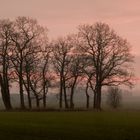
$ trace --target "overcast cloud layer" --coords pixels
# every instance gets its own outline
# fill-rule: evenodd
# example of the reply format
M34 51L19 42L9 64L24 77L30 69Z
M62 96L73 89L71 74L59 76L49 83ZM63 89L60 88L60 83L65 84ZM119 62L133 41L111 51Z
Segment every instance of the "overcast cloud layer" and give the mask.
M49 31L49 35L52 39L58 36L67 34L72 32L76 32L76 27L80 24L88 23L92 24L96 22L96 21L100 21L108 23L117 33L125 38L127 38L133 47L133 52L136 56L135 68L137 77L140 77L139 71L140 67L139 59L140 57L140 48L139 44L140 36L140 0L85 0L0 0L0 18L8 18L13 19L18 16L25 16L32 17L38 19L39 23L43 25L48 27Z

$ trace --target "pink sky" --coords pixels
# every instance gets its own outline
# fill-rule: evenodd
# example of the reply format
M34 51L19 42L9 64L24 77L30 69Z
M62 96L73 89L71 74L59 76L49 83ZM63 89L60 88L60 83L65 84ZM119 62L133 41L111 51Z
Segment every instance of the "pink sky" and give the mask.
M140 48L139 44L140 36L140 0L0 0L0 18L8 18L13 19L18 16L26 16L36 18L39 22L41 24L48 27L49 31L49 36L52 38L56 38L57 36L64 35L74 32L76 32L76 28L79 24L88 23L92 24L98 21L100 21L108 23L117 33L125 38L127 38L130 43L133 47L133 53L136 55L134 67L135 67L135 72L137 77L140 77L139 68L140 70L140 62L139 64L140 56ZM135 89L139 89L140 90L138 83Z

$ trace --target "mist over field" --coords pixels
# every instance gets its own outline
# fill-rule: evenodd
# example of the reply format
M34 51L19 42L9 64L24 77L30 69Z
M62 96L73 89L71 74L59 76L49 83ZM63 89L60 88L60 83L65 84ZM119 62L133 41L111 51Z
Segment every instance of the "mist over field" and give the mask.
M139 91L127 90L123 90L122 95L122 99L121 104L118 109L119 110L123 110L130 111L134 110L135 111L139 111L140 109L140 100ZM75 92L74 98L75 108L80 109L86 109L86 97L85 92L84 90L79 88L80 89L76 89L76 94ZM48 93L47 100L46 98L47 104L47 109L58 109L59 100L58 95L59 94L54 92L52 93ZM14 108L19 108L20 100L19 101L20 95L17 93L12 93L11 96L11 102ZM102 97L102 108L105 110L110 110L111 108L107 103L107 91L104 91ZM93 94L94 93L90 92L90 109L94 108L93 107ZM0 95L0 109L5 109ZM27 107L28 105L28 99L26 94L24 95L25 99L25 103ZM33 99L34 108L36 106L35 101L35 99Z

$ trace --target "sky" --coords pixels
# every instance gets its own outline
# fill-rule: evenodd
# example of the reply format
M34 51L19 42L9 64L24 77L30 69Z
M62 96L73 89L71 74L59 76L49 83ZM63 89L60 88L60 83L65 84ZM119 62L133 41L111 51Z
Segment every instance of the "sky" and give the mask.
M110 27L114 29L119 35L127 39L130 43L132 47L132 52L135 56L135 62L134 66L136 78L137 76L140 80L140 62L139 64L140 56L140 42L139 44L140 38L140 0L0 0L0 19L7 18L14 19L19 16L25 16L29 17L36 18L41 25L46 26L49 30L49 38L55 38L59 36L64 36L64 35L76 32L78 25L87 23L92 24L96 22L104 22L110 25ZM140 91L140 83L138 80L135 89Z

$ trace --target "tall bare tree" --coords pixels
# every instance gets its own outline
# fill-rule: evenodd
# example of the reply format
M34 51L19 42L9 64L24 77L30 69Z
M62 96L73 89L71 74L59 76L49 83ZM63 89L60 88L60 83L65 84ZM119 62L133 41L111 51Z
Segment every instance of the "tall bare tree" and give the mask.
M3 101L6 109L8 109L8 110L12 108L10 98L10 82L9 84L10 78L10 61L9 56L11 44L10 35L12 31L12 25L13 25L11 21L7 20L1 20L0 23L0 66L1 64L0 69L0 84L2 96Z
M32 46L32 42L37 39L40 34L42 33L43 29L40 25L38 25L37 21L33 19L25 17L18 17L14 23L14 31L11 35L11 39L14 43L14 46L12 52L11 59L18 77L19 81L19 86L20 92L19 90L20 96L21 108L25 108L24 97L24 92L23 87L24 89L23 79L24 75L23 74L24 71L23 70L24 60L26 57L30 52L31 46Z
M64 95L65 107L66 108L68 108L69 107L67 98L66 87L67 87L66 84L66 75L68 74L69 70L69 65L71 61L72 57L70 54L71 52L72 46L70 42L70 38L71 39L69 36L65 38L60 38L53 43L53 58L54 56L53 62L55 70L59 78L60 82L60 94L59 103L59 107L62 108L63 95Z
M30 88L34 94L34 95L36 99L36 104L37 108L40 107L40 102L42 99L43 103L43 107L46 108L46 99L48 91L51 85L51 81L53 78L52 74L51 76L50 67L50 56L51 50L50 46L45 43L44 45L42 44L44 47L41 48L41 52L38 54L37 55L38 59L37 57L36 63L34 63L34 64L34 68L32 70L30 78L29 77ZM35 62L34 60L36 59L33 59L34 62Z
M95 108L97 109L101 109L101 96L102 88L103 86L118 85L123 84L128 85L132 85L131 81L132 75L131 63L133 62L133 57L130 52L131 51L131 47L127 41L116 34L107 24L103 23L97 23L94 25L83 25L79 27L79 39L81 42L80 48L87 54L92 58L92 65L94 69L95 73L94 77L95 81Z
M67 86L70 90L70 108L74 108L74 101L73 101L75 90L77 85L83 78L83 67L85 66L83 62L83 57L79 54L77 54L72 51L71 52L71 60L68 67L68 71L66 75L65 74L66 78L66 84ZM73 48L74 50L74 45Z
M42 51L42 61L41 68L42 72L41 70L42 76L42 81L43 95L43 105L45 109L46 107L46 98L48 91L48 90L51 85L51 81L53 78L53 77L50 72L49 67L50 69L50 58L51 58L50 56L52 51L51 46L47 45L46 45L44 49Z

